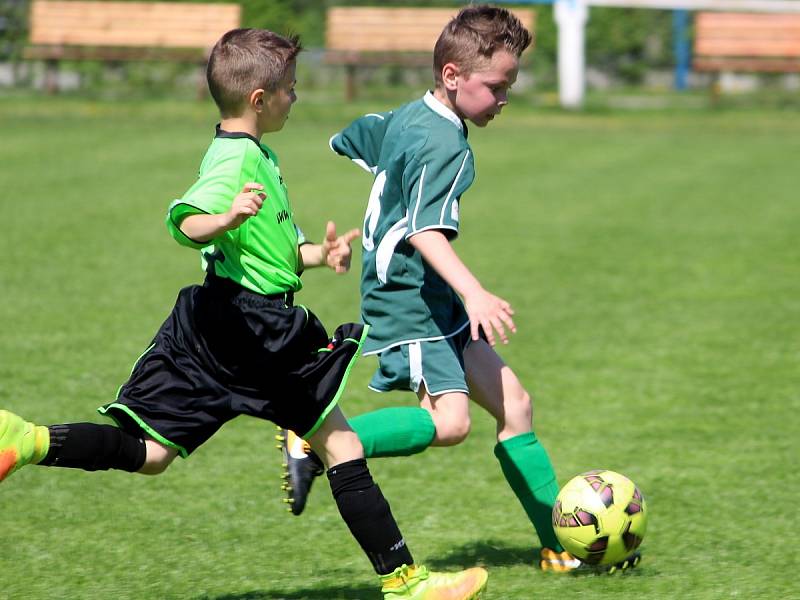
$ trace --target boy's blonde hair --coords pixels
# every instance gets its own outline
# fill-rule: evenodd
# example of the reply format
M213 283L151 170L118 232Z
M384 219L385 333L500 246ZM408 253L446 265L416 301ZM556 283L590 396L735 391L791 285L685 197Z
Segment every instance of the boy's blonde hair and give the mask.
M441 70L447 62L457 65L463 74L468 75L475 71L484 63L490 60L495 52L502 49L519 57L526 48L531 44L532 36L512 13L505 9L486 5L464 7L445 27L434 46L434 77L438 88L442 83Z
M210 92L218 107L223 118L241 116L249 96L255 89L263 89L268 92L274 91L285 75L288 67L302 49L298 36L284 37L268 30L241 28L226 32L215 45L210 55L207 67L207 79Z

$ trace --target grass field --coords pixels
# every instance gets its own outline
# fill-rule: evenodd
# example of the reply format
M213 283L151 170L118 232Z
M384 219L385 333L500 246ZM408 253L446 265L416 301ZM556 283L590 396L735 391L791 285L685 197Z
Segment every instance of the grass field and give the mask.
M456 248L488 288L513 303L519 332L501 352L535 396L536 430L548 448L562 482L589 468L612 468L633 477L648 498L650 517L641 570L623 577L549 576L532 567L539 543L504 481L493 454L493 422L475 410L472 436L464 445L404 459L373 460L371 465L417 558L437 570L484 564L491 574L487 600L570 598L798 598L798 436L800 419L800 113L756 110L600 112L578 115L528 109L520 102L487 129L470 131L479 175L461 204L462 230ZM110 400L170 308L178 288L201 279L198 255L171 242L163 223L166 206L190 185L214 126L211 105L191 103L94 104L78 100L0 100L0 200L3 218L3 258L0 262L0 405L37 422L103 421L93 409ZM284 513L279 490L280 462L268 423L239 418L193 455L157 478L27 467L0 487L0 599L366 600L379 598L372 571L338 517L325 482L317 484L301 519ZM299 223L318 240L328 217L349 228L361 222L369 182L362 172L327 150L328 136L363 111L390 107L302 104L302 94L285 131L264 140L280 154ZM358 318L357 277L310 271L301 298L329 326ZM378 396L365 389L374 364L369 358L359 363L342 406L351 415L386 402L412 403L411 395Z

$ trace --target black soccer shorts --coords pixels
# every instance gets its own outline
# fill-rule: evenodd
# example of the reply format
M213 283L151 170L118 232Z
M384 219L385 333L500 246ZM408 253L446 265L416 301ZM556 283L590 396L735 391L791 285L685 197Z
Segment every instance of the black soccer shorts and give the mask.
M318 318L302 306L293 306L291 294L266 296L252 292L227 279L210 276L203 286L195 285L181 290L172 311L145 352L137 361L129 379L120 389L116 401L97 409L112 418L124 429L136 433L145 432L163 444L176 448L184 458L206 441L226 422L239 415L248 415L268 420L308 438L315 431L338 401L367 333L368 326L353 323L341 325L330 338Z

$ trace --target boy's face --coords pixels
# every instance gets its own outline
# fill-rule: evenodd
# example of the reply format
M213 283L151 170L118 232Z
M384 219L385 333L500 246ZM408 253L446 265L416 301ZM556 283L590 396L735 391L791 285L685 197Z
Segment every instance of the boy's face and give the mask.
M445 85L451 92L455 91L454 106L455 111L462 119L470 121L479 127L485 127L502 109L508 102L508 93L511 87L516 80L519 68L519 60L515 55L504 50L498 50L492 55L491 59L468 74L456 74L450 82L445 81Z
M289 115L292 105L297 99L295 92L296 77L296 62L292 61L289 65L283 78L275 91L264 94L264 106L259 115L260 130L264 133L278 131L282 129Z

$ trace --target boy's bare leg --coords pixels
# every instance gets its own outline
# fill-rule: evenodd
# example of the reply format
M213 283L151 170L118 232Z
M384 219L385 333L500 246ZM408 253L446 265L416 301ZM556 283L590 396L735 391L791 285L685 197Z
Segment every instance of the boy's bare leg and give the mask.
M502 360L487 342L480 340L469 345L464 353L466 375L471 398L497 420L497 443L495 453L508 482L535 528L542 544L540 567L544 570L567 572L582 567L582 563L567 553L558 541L552 528L551 513L558 490L555 474L547 453L534 434L532 426L533 414L531 398L514 373ZM637 552L623 561L606 569L610 572L636 566L640 558Z
M435 426L435 436L430 445L435 446L452 446L460 443L469 435L471 424L469 409L469 398L466 394L459 392L452 392L434 396L430 395L423 384L417 393L421 407L430 413L431 418Z
M466 376L472 399L486 410L496 419L498 440L495 451L505 477L535 528L543 547L561 553L563 549L554 533L551 520L552 509L558 492L558 487L554 471L547 453L532 431L532 411L530 397L513 372L502 360L487 342L479 340L467 346L464 355Z
M482 340L470 342L464 353L465 371L471 399L492 415L497 423L497 440L502 441L518 435L532 431L532 423L533 415L531 398L511 368L507 366L489 344Z
M146 456L144 465L136 472L147 475L156 475L164 472L177 456L179 452L175 448L167 446L157 441L149 436L145 436L145 440Z
M433 600L468 600L474 598L485 586L488 575L484 569L475 568L452 574L430 573L424 566L416 566L392 514L388 503L369 473L360 440L350 427L340 409L336 406L315 433L307 439L312 448L328 466L328 476L335 501L343 518L380 577L384 598L400 600L428 599Z

